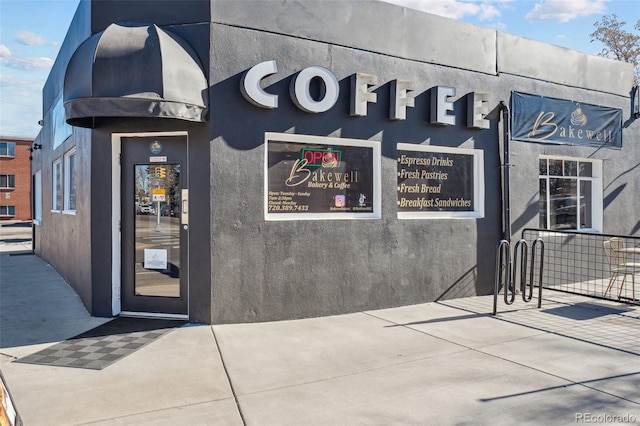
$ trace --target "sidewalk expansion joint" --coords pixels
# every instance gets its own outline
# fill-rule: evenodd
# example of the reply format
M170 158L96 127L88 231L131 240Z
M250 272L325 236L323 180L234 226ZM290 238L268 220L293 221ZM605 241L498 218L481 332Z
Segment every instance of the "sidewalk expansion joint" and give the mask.
M12 360L16 360L19 358L17 357L6 353L0 352L0 356L11 358Z
M158 409L145 411L135 412L128 414L112 417L88 421L86 422L74 424L76 426L89 426L95 424L102 424L106 421L116 421L116 423L120 423L120 420L128 419L155 413L169 412L176 409L191 407L195 407L201 405L207 404L207 403L219 401L220 400L214 399L212 400L208 400L187 404L178 405L165 408Z
M640 375L640 371L621 375L603 378L580 381L576 381L535 367L484 351L480 349L461 344L438 336L435 336L426 332L412 328L405 324L400 324L393 321L375 316L368 312L362 312L362 313L397 326L407 328L413 331L451 343L486 356L506 362L535 371L542 374L562 380L567 382L567 384L559 386L531 391L525 393L531 393L578 385L597 392L635 404L640 406L640 402L588 385L588 383L596 382L604 380L637 375ZM556 335L570 339L574 337L564 335L550 331L533 328L544 333ZM501 399L521 395L515 394L513 395L507 395L491 399ZM497 318L498 320L516 324L516 323ZM600 346L604 346L596 343L584 341L590 343ZM616 348L607 347L612 350L620 350ZM532 328L526 325L518 324L524 327ZM623 353L628 351L621 350ZM632 353L634 356L639 354Z
M245 419L234 387L233 382L231 378L223 355L218 341L213 327L211 325L210 328L222 365L228 382L236 405L238 412L242 422L243 426L246 426L247 424Z

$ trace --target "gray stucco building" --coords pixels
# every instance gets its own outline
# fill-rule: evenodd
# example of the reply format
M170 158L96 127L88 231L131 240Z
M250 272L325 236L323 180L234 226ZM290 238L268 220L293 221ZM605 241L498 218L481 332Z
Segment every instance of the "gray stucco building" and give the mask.
M524 227L638 234L640 127L631 115L632 66L377 1L81 1L43 92L43 128L35 142L43 147L32 154L36 199L36 253L51 263L75 288L92 315L146 314L183 317L202 323L249 322L320 316L492 293L496 243L510 232L515 238ZM510 163L510 227L505 223L504 164ZM506 140L511 161L503 159Z

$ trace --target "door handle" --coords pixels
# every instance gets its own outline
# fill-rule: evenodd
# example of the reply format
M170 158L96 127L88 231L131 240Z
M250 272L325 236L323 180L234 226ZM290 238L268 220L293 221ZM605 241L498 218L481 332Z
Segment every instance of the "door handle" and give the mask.
M189 203L188 198L188 189L182 189L181 192L181 204L182 202L181 211L181 223L184 225L188 225L189 221L188 216Z

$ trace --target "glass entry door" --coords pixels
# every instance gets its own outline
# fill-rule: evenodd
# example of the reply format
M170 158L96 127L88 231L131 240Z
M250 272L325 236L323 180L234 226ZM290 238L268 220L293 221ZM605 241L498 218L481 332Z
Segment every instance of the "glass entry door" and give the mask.
M164 164L160 166L153 164L135 164L134 169L134 192L136 200L135 241L135 268L134 295L141 296L180 297L180 224L178 218L180 199L180 164Z
M122 169L123 173L122 212L122 263L123 269L121 303L123 311L176 314L187 314L187 283L188 273L187 250L188 226L188 192L186 186L186 141L178 137L156 138L122 138Z

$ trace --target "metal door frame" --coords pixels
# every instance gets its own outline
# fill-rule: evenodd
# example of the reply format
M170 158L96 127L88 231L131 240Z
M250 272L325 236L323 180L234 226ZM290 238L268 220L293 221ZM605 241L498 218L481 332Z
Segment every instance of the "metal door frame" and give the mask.
M189 294L190 290L189 273L189 264L187 268L187 273L184 279L188 280L186 285L187 291L187 314L183 315L179 314L124 312L121 308L122 269L121 232L121 223L122 219L121 212L122 182L120 158L122 150L122 138L137 137L184 136L187 142L187 159L188 157L188 146L189 140L187 131L175 131L173 132L140 132L112 133L111 137L112 149L112 178L111 183L112 203L111 218L112 216L111 230L112 240L111 244L112 248L112 315L155 317L170 318L188 319L189 315ZM189 262L189 257L187 253L186 259L187 265ZM188 250L188 246L184 249Z

